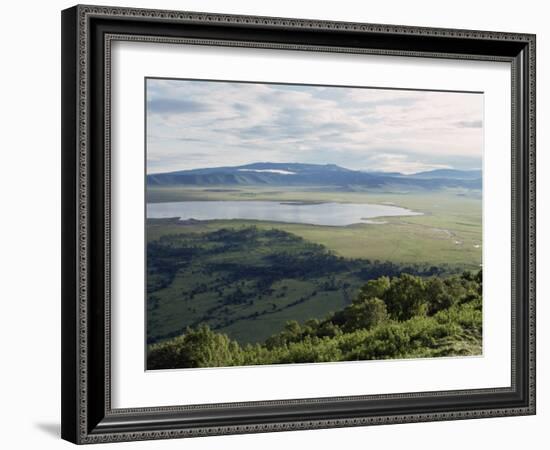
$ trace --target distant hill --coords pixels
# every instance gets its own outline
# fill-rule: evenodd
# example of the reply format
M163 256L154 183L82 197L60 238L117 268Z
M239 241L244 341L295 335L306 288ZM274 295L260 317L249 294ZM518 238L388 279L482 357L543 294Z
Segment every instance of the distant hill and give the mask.
M417 179L424 179L445 178L454 179L469 180L482 179L482 170L466 170L444 169L436 169L436 170L421 172L414 174L408 176Z
M471 189L480 189L482 185L482 175L480 170L466 171L447 169L441 169L408 175L394 172L374 172L350 170L334 164L315 164L259 162L240 166L204 168L148 175L146 183L150 186L292 186L331 186L341 188L363 187L368 188L396 187L403 189L438 189L446 187L459 187Z

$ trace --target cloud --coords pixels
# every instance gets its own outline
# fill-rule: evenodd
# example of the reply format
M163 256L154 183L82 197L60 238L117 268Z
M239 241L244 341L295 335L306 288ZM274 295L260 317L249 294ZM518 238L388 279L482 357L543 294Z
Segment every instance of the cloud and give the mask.
M160 99L153 99L148 101L147 104L148 113L152 114L161 113L172 113L181 114L197 112L204 112L209 110L207 104L192 100L178 99L162 98Z
M188 142L202 142L201 139L192 138L180 137L175 139L178 139L179 141Z
M411 159L410 155L404 154L376 154L371 159L371 166L373 171L392 172L398 172L408 174L431 170L438 169L446 169L451 168L451 165L434 162L424 162L417 159Z
M170 171L218 165L237 165L258 161L332 163L359 170L385 170L406 172L446 167L477 168L481 166L483 139L483 94L356 88L349 88L249 83L148 79L147 84L147 147L149 172Z

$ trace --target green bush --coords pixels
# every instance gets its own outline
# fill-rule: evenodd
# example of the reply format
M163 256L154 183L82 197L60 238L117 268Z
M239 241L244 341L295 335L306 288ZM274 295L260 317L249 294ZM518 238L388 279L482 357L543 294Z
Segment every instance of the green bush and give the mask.
M332 323L339 326L343 332L349 332L360 329L368 329L373 327L388 320L388 314L385 302L376 297L370 298L365 298L360 295L352 304L341 311L335 314L331 320Z
M401 321L407 320L418 315L425 315L428 308L428 302L426 296L426 285L423 279L419 277L407 274L400 274L402 276L393 278L389 288L385 293L383 297L390 315L393 319Z
M232 341L224 334L213 333L207 325L202 325L195 329L189 328L185 334L165 342L151 346L148 357L148 368L209 367L214 367L238 365L242 362L242 351L238 343Z

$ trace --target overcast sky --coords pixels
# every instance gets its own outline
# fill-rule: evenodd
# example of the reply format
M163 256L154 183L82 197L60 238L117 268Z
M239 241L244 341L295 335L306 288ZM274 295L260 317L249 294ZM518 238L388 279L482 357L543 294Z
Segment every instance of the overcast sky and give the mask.
M154 173L206 167L240 165L255 162L271 162L330 163L357 170L411 173L440 168L481 169L483 141L483 94L457 93L269 84L147 79L147 172Z

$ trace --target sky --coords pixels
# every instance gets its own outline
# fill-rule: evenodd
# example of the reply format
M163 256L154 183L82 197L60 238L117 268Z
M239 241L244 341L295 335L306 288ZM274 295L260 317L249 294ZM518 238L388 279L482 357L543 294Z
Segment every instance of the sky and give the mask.
M267 162L335 164L354 170L411 173L442 168L467 169L480 169L482 165L483 133L483 94L386 89L185 80L147 79L146 88L147 110L147 173L158 173L209 167L242 165L254 162Z

